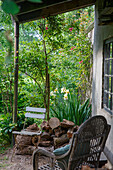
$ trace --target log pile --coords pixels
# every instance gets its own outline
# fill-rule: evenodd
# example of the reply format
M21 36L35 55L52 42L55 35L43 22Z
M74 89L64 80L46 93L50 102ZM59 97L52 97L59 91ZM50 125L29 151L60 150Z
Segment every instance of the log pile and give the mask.
M15 153L17 154L21 154L22 155L26 154L27 155L31 155L36 147L34 145L33 147L32 138L33 137L29 136L17 135L16 138L16 143L15 148L16 146L15 150L16 148Z
M60 122L58 118L54 117L50 119L49 122L45 121L43 121L41 125L42 131L44 131L41 136L41 139L39 143L39 146L49 146L53 144L55 149L59 147L64 145L65 144L69 143L69 140L72 136L74 130L75 132L78 128L78 126L74 126L76 125L71 121L69 121L65 119L64 118L62 122Z
M71 121L69 121L65 119L64 118L62 122L60 122L58 118L54 117L47 121L43 121L41 125L42 133L40 137L40 141L39 141L37 136L32 137L28 136L25 136L17 135L16 140L17 148L19 152L19 154L32 154L32 153L34 149L34 145L36 146L38 142L38 146L44 147L53 146L54 146L55 149L69 143L70 138L71 138L74 130L75 132L78 128L78 126L74 126L76 125ZM39 127L38 127L35 122L34 124L29 126L26 130L31 131L35 131L39 130Z
M36 123L35 123L31 125L26 128L27 131L31 131L31 132L35 131L39 131L40 129L37 125Z
M32 136L22 135L17 135L15 139L16 146L15 149L16 149L15 152L17 154L22 154L22 155L26 154L31 155L36 147L39 140L37 136L33 136L32 138ZM40 130L36 123L33 124L26 128L27 131L33 132L38 131Z

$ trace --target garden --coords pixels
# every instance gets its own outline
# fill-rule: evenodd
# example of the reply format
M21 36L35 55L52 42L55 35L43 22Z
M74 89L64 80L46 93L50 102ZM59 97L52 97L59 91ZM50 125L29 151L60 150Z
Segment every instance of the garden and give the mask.
M91 101L92 77L93 49L92 36L91 38L92 29L88 31L90 26L94 21L94 6L89 7L46 18L44 17L38 20L25 23L19 26L20 33L19 42L19 61L18 84L18 110L16 123L13 119L14 111L13 105L14 105L14 43L14 24L10 16L4 8L0 8L0 43L0 113L0 153L4 154L7 150L12 148L12 131L15 129L19 131L22 130L25 119L25 111L27 106L41 108L46 108L47 112L45 120L47 121L53 117L58 118L61 123L65 119L72 122L77 126L79 126L91 116ZM28 119L26 124L28 126L35 123L40 127L42 122L32 119ZM1 164L0 167L4 169L6 165ZM0 6L2 3L0 0Z

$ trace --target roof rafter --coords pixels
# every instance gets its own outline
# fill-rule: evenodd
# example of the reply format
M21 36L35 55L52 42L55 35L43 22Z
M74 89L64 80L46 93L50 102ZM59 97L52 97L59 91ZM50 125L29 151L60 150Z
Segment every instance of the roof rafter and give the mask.
M14 19L20 23L23 23L42 18L43 16L46 17L55 15L70 11L75 10L81 8L82 8L95 4L95 0L63 0L52 0L46 1L48 0L43 0L43 3L32 3L28 1L24 0L15 0L15 1L20 7L20 11L16 16L15 14Z

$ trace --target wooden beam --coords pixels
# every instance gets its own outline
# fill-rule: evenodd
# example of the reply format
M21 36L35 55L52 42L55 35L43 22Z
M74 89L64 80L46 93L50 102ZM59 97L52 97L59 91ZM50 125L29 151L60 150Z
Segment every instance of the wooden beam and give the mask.
M109 25L113 24L113 15L103 15L99 17L99 25Z
M96 4L95 3L95 0L81 0L83 1L79 0L74 0L70 1L63 3L51 6L46 8L40 9L30 12L20 15L18 13L17 17L19 21L19 23L29 22L30 21L39 19L43 17L43 16L46 17L55 15L70 11L86 7L92 5Z
M19 15L34 11L40 9L42 9L46 7L46 8L54 5L65 3L67 0L48 0L50 1L45 1L42 3L32 3L28 1L22 1L18 2L20 3L16 2L19 7L20 5L20 10L18 14ZM73 0L69 0L71 1Z
M15 32L15 40L14 55L14 98L13 113L13 122L16 123L17 121L17 107L18 93L18 59L19 51L18 53L19 49L19 23L17 22L14 23L15 29L14 28Z

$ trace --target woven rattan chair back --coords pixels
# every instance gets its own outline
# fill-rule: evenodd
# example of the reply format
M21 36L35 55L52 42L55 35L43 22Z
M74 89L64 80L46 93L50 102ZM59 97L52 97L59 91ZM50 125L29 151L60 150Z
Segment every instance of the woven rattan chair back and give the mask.
M98 115L100 116L96 116L92 117L83 124L82 124L77 132L78 133L73 134L73 138L71 147L71 151L69 159L68 168L70 170L77 169L81 169L81 166L85 164L85 165L88 164L92 167L98 167L100 156L100 155L103 150L110 130L110 125L108 125L106 119L102 116Z

